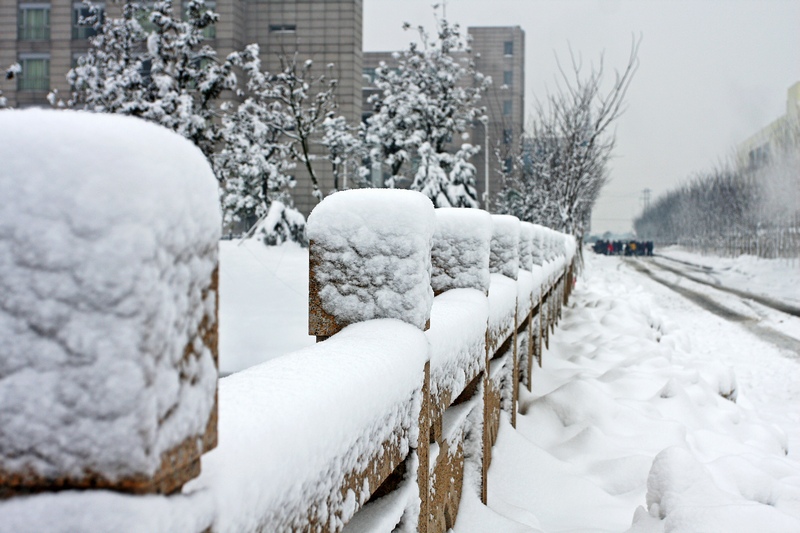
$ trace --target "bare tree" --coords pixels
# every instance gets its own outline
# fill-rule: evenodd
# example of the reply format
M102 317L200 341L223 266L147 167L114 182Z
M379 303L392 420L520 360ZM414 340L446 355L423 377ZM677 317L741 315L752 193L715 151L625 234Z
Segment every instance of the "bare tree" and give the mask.
M638 64L638 51L640 40L633 40L625 70L616 72L610 88L604 89L604 64L602 56L598 66L592 66L586 76L581 60L570 51L571 68L568 72L559 61L558 90L538 104L530 138L520 138L516 155L512 157L512 165L501 165L505 180L505 188L500 192L497 202L500 208L521 218L545 225L574 235L580 242L589 224L592 210L603 187L608 182L608 163L615 145L615 135L611 127L623 112L625 99Z

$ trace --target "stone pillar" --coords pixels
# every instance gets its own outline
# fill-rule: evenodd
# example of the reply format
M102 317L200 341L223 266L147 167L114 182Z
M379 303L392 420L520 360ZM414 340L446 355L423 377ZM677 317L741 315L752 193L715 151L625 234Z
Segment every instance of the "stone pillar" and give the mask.
M431 250L435 221L433 205L427 197L418 192L395 189L361 189L338 192L324 199L308 217L307 232L309 239L309 334L323 340L350 324L378 318L395 318L424 329L428 329L433 295L431 284Z
M200 454L216 445L218 243L221 223L216 179L204 157L188 140L161 127L130 117L62 111L26 110L0 113L0 196L8 200L0 205L0 289L4 302L0 314L4 350L0 370L0 497L69 489L103 489L135 493L174 493L200 472ZM86 146L97 156L87 163Z
M338 192L324 199L308 216L307 233L309 240L309 332L321 342L351 324L374 319L398 319L424 330L429 329L433 292L431 285L431 250L436 223L433 205L427 197L418 192L394 189L362 189ZM422 396L417 431L417 480L420 499L418 532L427 533L429 521L430 385L430 367L427 361L423 370Z

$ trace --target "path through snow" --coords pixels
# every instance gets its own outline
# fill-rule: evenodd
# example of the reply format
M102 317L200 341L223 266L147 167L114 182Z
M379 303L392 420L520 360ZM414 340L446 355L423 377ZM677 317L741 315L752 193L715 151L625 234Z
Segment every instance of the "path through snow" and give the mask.
M783 357L778 349L744 329L705 310L613 258L592 256L551 346L543 358L544 367L535 374L533 393L523 392L517 430L503 421L489 476L489 507L483 507L469 490L465 492L455 532L524 531L734 532L764 531L794 533L800 530L800 362Z

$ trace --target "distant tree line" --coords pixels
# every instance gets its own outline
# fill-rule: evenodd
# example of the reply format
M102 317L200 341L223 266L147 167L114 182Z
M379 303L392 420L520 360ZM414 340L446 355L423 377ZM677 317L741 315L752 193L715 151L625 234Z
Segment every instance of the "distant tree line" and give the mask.
M698 251L732 256L748 254L764 257L800 257L800 128L797 123L787 123L770 144L772 149L768 157L762 158L754 164L749 161L733 161L697 175L689 181L658 198L633 222L638 237L655 240L659 244L680 244Z

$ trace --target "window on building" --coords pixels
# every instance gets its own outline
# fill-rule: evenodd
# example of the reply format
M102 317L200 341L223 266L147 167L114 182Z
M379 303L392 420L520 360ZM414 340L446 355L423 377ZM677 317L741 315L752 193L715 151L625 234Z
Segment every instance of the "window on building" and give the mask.
M512 172L513 168L513 161L512 157L507 157L504 161L503 168L504 172L508 174Z
M49 54L27 54L20 56L19 63L21 67L21 71L18 76L18 90L23 91L46 91L50 90L50 58Z
M503 115L512 115L513 105L511 100L504 100L503 103Z
M513 129L511 128L505 128L503 131L503 144L508 145L512 143L513 139Z
M362 74L362 83L363 87L368 87L372 86L375 80L376 74L376 69L368 67L363 69Z
M504 44L504 55L507 56L512 56L513 54L513 41L505 41Z
M212 24L203 28L203 37L206 39L216 39L216 24ZM217 5L215 0L206 0L201 13L205 13L207 11L215 12ZM188 20L188 14L189 2L183 2L182 7L183 21Z
M513 71L504 71L503 76L503 84L508 87L510 88L513 84Z
M20 4L19 9L19 40L48 40L50 37L50 4Z
M81 25L81 21L88 19L91 15L90 9L85 4L79 3L74 3L73 8L72 33L72 39L87 39L96 35L97 33L93 26L85 23ZM103 4L94 4L101 10L100 15L101 23L105 14L105 9Z
M269 33L296 33L296 24L269 24Z

